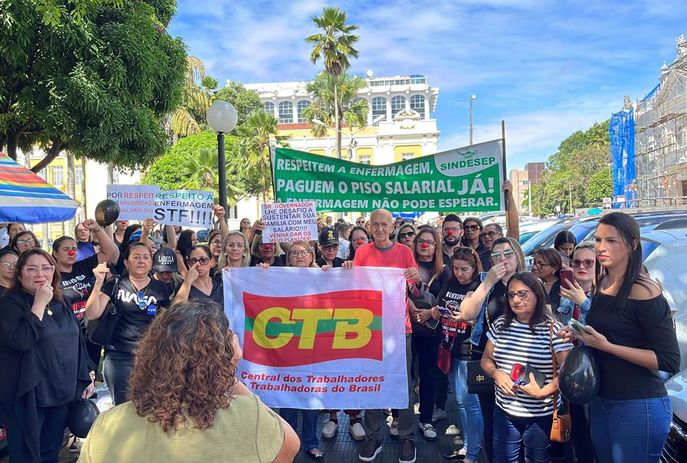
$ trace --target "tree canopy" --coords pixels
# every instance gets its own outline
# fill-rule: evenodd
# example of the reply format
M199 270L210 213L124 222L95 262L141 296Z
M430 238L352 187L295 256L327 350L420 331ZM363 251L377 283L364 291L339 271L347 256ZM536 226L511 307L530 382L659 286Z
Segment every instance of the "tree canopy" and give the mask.
M175 10L175 0L130 0L125 2L98 0L27 0L18 2L4 2L0 12L0 22L3 26L0 38L0 150L5 149L9 155L16 158L17 148L28 149L36 145L46 150L47 155L33 169L39 171L65 149L76 155L124 167L141 168L165 151L169 141L162 124L164 117L175 110L181 101L186 59L184 42L167 34L166 28Z
M612 193L610 162L610 143L608 130L609 120L601 123L596 123L586 131L577 131L561 142L557 152L550 156L539 182L532 186L532 209L535 214L542 216L554 213L557 205L564 213L573 213L575 208L583 207L593 203L601 202L604 197L610 197Z

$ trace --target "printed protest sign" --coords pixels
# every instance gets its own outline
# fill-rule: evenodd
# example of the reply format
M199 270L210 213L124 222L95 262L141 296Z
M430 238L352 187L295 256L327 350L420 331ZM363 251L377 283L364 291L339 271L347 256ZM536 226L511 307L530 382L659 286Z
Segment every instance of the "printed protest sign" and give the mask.
M276 148L273 161L275 197L278 202L315 201L318 211L370 211L381 208L396 212L442 211L447 212L472 211L496 211L505 209L502 189L504 160L503 151L503 140L496 140L383 166L366 165L284 148Z
M402 269L361 267L353 269L330 269L326 272L315 268L271 267L266 269L252 267L226 269L223 274L226 313L243 349L243 357L237 372L239 379L268 406L307 409L360 409L407 408L408 400L405 349L405 282Z
M211 227L212 223L214 198L213 193L205 191L187 190L174 190L172 191L162 191L157 193L155 203L153 218L160 223L168 225L174 225L196 227Z
M156 195L160 190L158 186L148 185L107 185L106 190L106 197L118 203L120 209L119 220L144 220L153 216Z
M315 202L309 201L307 202L275 203L267 203L261 205L261 217L265 227L262 233L264 243L269 243L304 241L318 240L316 208Z

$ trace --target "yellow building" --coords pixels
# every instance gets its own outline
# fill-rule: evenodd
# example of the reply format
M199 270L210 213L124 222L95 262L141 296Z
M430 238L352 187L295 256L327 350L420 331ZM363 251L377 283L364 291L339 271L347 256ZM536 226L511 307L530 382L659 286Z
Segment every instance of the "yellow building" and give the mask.
M429 86L425 77L420 75L385 77L373 77L369 70L365 79L367 86L358 92L359 98L365 99L369 105L367 125L362 128L342 128L342 158L366 164L387 164L437 152L439 132L435 120L431 116L436 108L439 88ZM313 96L306 91L307 82L283 82L247 84L245 88L257 91L266 111L274 115L278 121L279 135L286 135L291 148L327 156L336 156L336 131L329 128L327 137L317 138L311 133L311 124L306 122L303 112L311 103Z

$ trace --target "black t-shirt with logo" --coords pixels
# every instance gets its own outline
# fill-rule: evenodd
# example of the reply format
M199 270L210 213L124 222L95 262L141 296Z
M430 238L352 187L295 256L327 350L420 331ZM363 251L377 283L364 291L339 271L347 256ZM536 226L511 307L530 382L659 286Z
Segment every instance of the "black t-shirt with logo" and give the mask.
M455 277L449 279L444 283L439 292L437 298L438 304L452 311L458 311L461 304L468 292L473 291L480 285L479 281L472 282L464 285L459 283ZM450 325L455 330L456 336L452 351L453 357L462 360L469 360L471 327L467 322L455 322Z
M166 284L152 278L147 287L140 292L135 289L128 277L119 278L118 289L113 295L113 288L117 279L114 278L105 283L102 289L102 293L109 295L117 309L121 311L120 318L112 337L112 345L114 349L108 348L108 350L114 350L122 352L132 352L139 340L144 334L155 315L162 309L170 305L169 291ZM139 298L141 292L143 297Z
M65 301L71 308L75 314L78 320L83 321L86 303L91 293L95 280L93 271L99 263L97 255L93 255L83 260L75 262L72 267L72 271L68 273L65 272L61 273L62 290Z

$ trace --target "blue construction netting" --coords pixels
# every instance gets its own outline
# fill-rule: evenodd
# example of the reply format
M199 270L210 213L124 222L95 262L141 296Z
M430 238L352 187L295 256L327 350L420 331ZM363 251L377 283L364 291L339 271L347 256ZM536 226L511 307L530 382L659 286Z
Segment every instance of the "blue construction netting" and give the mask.
M636 172L634 139L635 131L633 110L629 109L613 114L609 126L612 178L613 183L614 207L620 207L624 205L615 201L624 197L626 201L630 201L625 205L630 208L633 203L631 201L635 199L636 189Z

